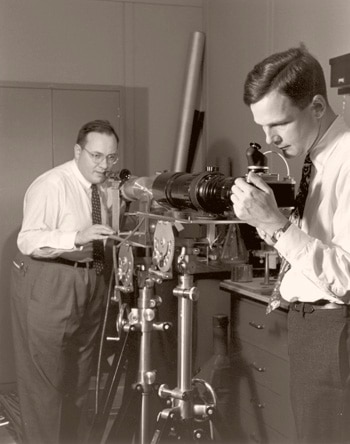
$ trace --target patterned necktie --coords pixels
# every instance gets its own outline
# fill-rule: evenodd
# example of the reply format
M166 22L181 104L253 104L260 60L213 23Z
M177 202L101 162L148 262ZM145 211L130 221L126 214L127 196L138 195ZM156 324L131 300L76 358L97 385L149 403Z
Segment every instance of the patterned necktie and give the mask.
M104 264L104 245L102 240L93 240L93 265L96 270L96 274L99 275L103 272ZM92 192L91 196L92 208L92 224L102 224L101 211L101 206L100 199L98 191L96 184L92 184L91 187Z
M295 201L295 207L290 216L290 222L294 223L300 227L303 215L311 177L312 163L309 152L305 158L303 168L302 175L298 191ZM268 314L272 311L280 306L281 302L280 286L286 272L290 269L290 265L288 261L284 258L282 258L281 264L277 279L271 296L267 307L266 312Z
M295 207L290 217L291 222L296 223L300 227L304 211L306 199L307 197L311 175L312 163L309 152L305 158L303 167L302 176L299 187L295 202Z

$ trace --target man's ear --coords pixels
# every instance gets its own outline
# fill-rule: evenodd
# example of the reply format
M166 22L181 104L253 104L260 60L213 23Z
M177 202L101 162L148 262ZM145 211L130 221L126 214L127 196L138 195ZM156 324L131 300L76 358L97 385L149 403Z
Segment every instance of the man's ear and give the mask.
M321 95L317 94L319 95L315 95L312 100L312 108L314 112L315 117L318 119L322 118L325 113L327 106L327 104L325 98Z
M79 144L75 144L74 149L74 157L77 161L78 160L81 154L82 150L81 146Z

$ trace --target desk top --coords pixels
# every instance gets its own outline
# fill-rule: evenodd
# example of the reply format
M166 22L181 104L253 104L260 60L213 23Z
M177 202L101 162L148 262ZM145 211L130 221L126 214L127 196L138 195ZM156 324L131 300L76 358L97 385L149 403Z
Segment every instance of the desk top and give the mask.
M231 292L235 292L239 294L258 301L263 302L267 304L272 293L273 289L273 283L268 285L264 284L263 278L253 278L252 282L236 282L229 279L221 281L220 285L220 289ZM281 309L288 309L288 302L282 300L281 305Z

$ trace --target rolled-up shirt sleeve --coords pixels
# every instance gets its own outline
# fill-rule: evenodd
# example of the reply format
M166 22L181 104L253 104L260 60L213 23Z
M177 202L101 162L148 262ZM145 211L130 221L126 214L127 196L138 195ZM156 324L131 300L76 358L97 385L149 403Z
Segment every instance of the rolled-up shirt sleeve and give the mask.
M349 302L350 298L350 215L349 211L350 205L350 193L344 187L342 192L334 196L335 211L328 220L329 228L327 239L320 239L306 233L293 224L275 245L278 252L290 263L291 268L283 280L281 291L282 296L289 301L294 299L312 301L322 298L340 302Z
M77 231L73 225L71 230L66 231L59 228L62 211L64 207L65 194L64 190L56 183L48 181L37 181L27 191L24 202L24 216L21 230L18 237L18 247L22 253L28 255L53 257L57 256L63 251L73 251L77 249L74 244Z
M338 116L310 153L313 164L313 171L300 228L292 224L275 245L278 252L290 263L291 267L282 280L280 289L282 297L289 301L295 300L309 302L324 299L340 303L350 303L350 297L350 159L349 155L350 141L350 132L342 117Z
M17 240L18 248L23 254L38 257L56 257L66 253L80 251L84 248L75 246L75 240L77 232L85 229L92 225L91 208L91 185L81 174L73 160L51 170L36 179L30 186L25 194L23 210L23 223Z

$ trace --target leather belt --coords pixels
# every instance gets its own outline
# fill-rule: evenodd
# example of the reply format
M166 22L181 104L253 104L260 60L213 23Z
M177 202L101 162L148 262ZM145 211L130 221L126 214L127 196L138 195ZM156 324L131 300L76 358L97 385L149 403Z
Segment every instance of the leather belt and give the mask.
M38 261L50 263L56 263L81 268L92 268L93 264L93 262L91 261L85 262L71 261L60 257L54 258L38 258L32 257L33 260Z
M326 300L320 300L312 303L306 302L294 302L290 303L290 309L299 312L307 313L311 313L316 310L333 309L339 309L345 307L346 307L346 305L334 303L335 302L330 302Z

